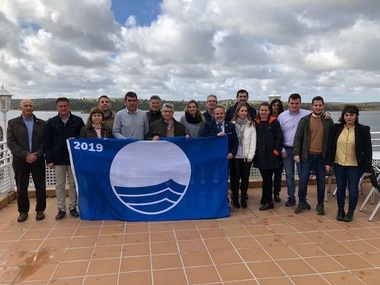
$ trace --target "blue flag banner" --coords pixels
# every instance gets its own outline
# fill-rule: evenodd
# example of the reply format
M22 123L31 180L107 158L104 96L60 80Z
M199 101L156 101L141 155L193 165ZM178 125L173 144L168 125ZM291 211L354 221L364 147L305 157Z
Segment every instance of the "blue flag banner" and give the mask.
M153 141L106 139L72 139L68 140L71 162L77 185L78 195L78 202L81 218L87 220L161 221L170 220L205 219L226 217L230 215L228 204L227 185L228 176L227 143L227 137L212 137L189 139L182 137L176 137Z

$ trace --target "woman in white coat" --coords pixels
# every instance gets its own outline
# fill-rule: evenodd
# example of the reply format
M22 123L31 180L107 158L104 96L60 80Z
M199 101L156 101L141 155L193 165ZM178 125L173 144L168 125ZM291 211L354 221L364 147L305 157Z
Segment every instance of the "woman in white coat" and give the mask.
M241 207L247 208L246 197L249 181L250 171L256 148L256 130L254 121L250 118L248 106L244 103L240 103L237 107L232 121L235 125L236 132L239 140L239 145L237 153L231 163L233 173L231 181L230 180L234 207L239 208L241 202ZM239 201L239 188L241 189L240 202Z

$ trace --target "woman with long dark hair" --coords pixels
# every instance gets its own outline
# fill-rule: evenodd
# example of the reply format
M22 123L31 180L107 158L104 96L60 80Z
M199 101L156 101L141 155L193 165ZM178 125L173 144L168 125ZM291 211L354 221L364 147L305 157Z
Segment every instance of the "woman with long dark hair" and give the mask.
M282 176L283 169L282 158L281 161L280 165L274 172L273 186L273 190L274 200L277 202L281 202L280 194L281 190ZM269 115L275 118L277 118L284 110L283 104L281 100L279 99L274 99L270 102L269 107L270 112Z
M370 127L359 124L359 109L353 105L346 105L343 109L338 123L331 127L328 143L327 151L325 159L326 171L330 171L330 167L333 166L336 178L337 186L337 196L338 212L336 218L339 221L351 222L358 202L359 191L358 186L361 175L370 176L372 169L372 148ZM349 198L348 212L345 214L345 193L348 186Z

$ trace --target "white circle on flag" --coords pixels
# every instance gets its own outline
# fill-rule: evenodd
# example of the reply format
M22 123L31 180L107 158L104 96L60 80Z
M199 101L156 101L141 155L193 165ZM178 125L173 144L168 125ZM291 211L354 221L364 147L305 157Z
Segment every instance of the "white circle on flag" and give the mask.
M115 194L122 203L130 209L141 214L152 215L160 214L170 210L178 204L185 194L189 185L191 174L191 165L188 158L181 148L172 142L164 141L138 141L129 144L122 148L116 155L111 165L110 172L110 183Z

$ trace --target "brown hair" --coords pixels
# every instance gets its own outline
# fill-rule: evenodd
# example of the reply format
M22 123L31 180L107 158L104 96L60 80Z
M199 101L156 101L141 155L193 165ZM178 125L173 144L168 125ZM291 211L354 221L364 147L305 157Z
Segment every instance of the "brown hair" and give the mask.
M91 109L87 122L87 123L92 122L92 116L93 114L97 114L98 113L102 115L102 121L106 120L105 119L105 115L103 111L98 107L95 107Z
M237 106L236 110L235 111L233 119L232 118L231 122L236 121L237 121L238 117L238 113L242 107L246 107L247 109L247 115L248 121L250 121L253 125L254 123L251 117L250 118L249 107L246 103L239 103Z

